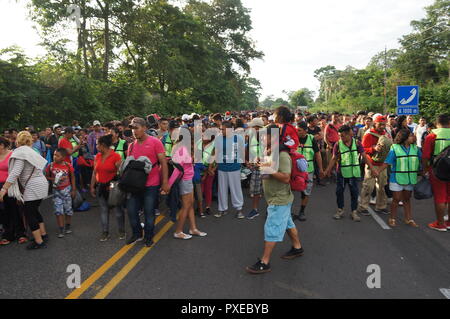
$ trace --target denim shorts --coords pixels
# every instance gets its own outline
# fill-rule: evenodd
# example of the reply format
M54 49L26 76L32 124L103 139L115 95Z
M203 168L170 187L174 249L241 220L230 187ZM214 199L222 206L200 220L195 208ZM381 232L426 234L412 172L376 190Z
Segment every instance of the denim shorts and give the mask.
M292 203L282 206L278 206L272 205L268 206L267 210L268 214L266 222L264 227L265 241L268 242L282 242L287 229L291 229L296 227L292 219L291 213Z
M181 180L179 184L180 195L186 195L192 193L193 193L194 189L192 180Z
M414 187L414 185L401 185L396 183L390 182L389 185L389 189L394 192L407 191L413 191Z

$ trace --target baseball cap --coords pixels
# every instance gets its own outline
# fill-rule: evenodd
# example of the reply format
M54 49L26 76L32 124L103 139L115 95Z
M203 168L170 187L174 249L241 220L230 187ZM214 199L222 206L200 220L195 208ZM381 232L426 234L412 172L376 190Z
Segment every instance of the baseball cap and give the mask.
M62 125L60 124L56 124L53 126L53 130L54 130L59 127L63 128L62 127Z
M385 116L380 115L376 117L375 118L374 122L377 123L386 123L387 121Z
M254 118L249 124L248 122L248 126L251 127L262 127L260 128L264 127L264 123L262 119L260 118Z
M101 126L101 125L100 121L96 120L93 122L93 126L98 126L96 125L100 126Z
M178 122L179 121L171 120L169 123L169 128L172 129L179 128L180 126Z

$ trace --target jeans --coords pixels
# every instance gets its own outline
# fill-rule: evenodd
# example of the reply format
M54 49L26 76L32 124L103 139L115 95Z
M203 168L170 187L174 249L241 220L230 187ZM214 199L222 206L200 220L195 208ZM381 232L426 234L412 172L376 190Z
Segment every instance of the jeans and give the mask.
M125 218L123 206L121 205L117 207L113 207L112 209L109 208L107 200L102 196L101 197L99 193L97 188L97 197L100 208L100 212L102 229L103 232L108 232L109 234L109 218L110 210L114 210L115 212L118 228L119 233L124 233L125 231Z
M350 189L351 197L351 210L353 211L357 210L358 206L358 179L356 178L345 178L339 173L338 172L336 186L336 190L337 204L339 209L343 209L344 207L344 195L346 184L348 184Z
M128 215L133 234L139 238L142 237L142 227L140 221L139 215L139 211L143 206L145 219L144 224L144 234L145 240L152 240L154 233L155 212L154 210L158 199L160 186L151 186L146 188L143 193L136 194L132 194L127 203Z

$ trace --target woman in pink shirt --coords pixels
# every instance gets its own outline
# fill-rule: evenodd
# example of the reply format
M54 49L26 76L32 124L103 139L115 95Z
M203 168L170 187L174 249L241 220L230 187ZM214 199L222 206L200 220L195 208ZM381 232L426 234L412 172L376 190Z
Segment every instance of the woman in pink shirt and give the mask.
M7 245L17 239L20 244L26 243L28 240L25 235L25 228L19 210L16 199L10 197L5 195L3 202L0 202L0 212L1 220L5 230L2 240L0 241L0 245ZM10 144L9 140L3 137L0 137L0 189L2 188L8 177L8 163L12 152L9 148Z
M176 163L181 165L184 171L184 174L179 184L179 187L182 204L182 208L180 210L179 216L174 235L174 238L179 239L187 240L192 238L192 236L205 237L207 234L198 230L196 224L194 210L194 189L192 180L194 176L194 169L192 157L191 155L192 145L186 145L190 143L183 143L183 135L180 135L174 147L172 155L172 160ZM169 180L169 185L172 186L176 179L182 174L176 167ZM189 217L190 227L189 235L184 233L183 230L186 220Z

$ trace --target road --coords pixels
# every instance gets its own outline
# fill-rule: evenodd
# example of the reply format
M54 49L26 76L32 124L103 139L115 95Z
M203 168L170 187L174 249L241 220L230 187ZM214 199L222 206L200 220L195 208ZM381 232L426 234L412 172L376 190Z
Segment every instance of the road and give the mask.
M41 207L50 237L47 250L29 251L16 243L0 248L0 298L151 298L208 299L236 298L265 299L354 298L358 299L399 298L446 298L440 289L450 289L450 232L440 233L427 228L426 224L434 220L433 201L413 201L413 215L420 228L416 229L401 224L395 229L385 229L372 217L363 216L361 224L351 221L347 207L346 218L340 221L332 220L335 209L335 184L324 187L315 187L307 211L308 220L304 223L296 222L305 251L304 256L292 261L285 261L279 258L290 246L286 235L285 242L276 247L271 263L273 272L260 276L248 275L244 268L255 262L262 252L263 240L264 212L254 220L236 220L233 212L220 219L210 216L205 219L198 219L199 229L208 233L208 237L182 241L173 239L173 224L162 215L156 228L155 244L151 249L145 248L142 242L127 247L118 239L114 217L111 223L111 239L103 244L99 239L101 230L98 208L94 207L89 211L76 213L73 219L73 233L62 239L56 238L56 222L51 210L51 200L46 200ZM74 263L81 269L81 289L68 289L67 280L71 274L66 268ZM381 288L368 289L368 265L379 265ZM295 211L299 208L299 196L296 196ZM260 211L265 212L266 205L263 200ZM387 224L387 215L380 218ZM248 195L245 204L250 205ZM346 204L350 205L347 193Z

